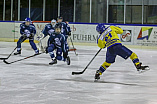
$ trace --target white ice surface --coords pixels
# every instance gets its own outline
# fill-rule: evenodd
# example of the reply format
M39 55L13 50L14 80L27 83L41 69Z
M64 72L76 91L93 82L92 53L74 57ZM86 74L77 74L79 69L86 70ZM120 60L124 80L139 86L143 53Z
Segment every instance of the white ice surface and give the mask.
M75 56L74 52L70 52L71 61L71 65L67 66L65 62L58 62L58 64L51 66L47 64L51 61L49 54L43 54L23 61L8 65L4 63L0 59L0 104L157 104L157 50L135 49L131 49L136 53L137 53L140 59L145 65L149 65L151 70L141 74L138 74L135 68L130 59L126 60L119 57L116 58L116 63L111 66L101 77L100 82L94 82L94 76L95 72L99 67L105 60L105 54L106 50L104 50L99 54L86 71L83 75L78 75L72 76L71 73L73 71L82 71L94 55L100 48L93 46L76 46L79 55ZM15 43L0 42L0 57L7 57L17 44ZM11 56L8 61L12 61L34 54L34 51L30 47L29 43L24 43L22 46L22 56Z

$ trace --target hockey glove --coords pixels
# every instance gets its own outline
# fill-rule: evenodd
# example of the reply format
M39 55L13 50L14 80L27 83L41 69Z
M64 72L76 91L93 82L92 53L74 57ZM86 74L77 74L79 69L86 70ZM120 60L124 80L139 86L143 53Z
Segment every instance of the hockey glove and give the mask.
M34 33L31 33L29 37L30 38L34 38Z
M21 36L25 39L28 37L26 36L28 35L24 34Z
M68 32L68 36L71 36L71 32Z

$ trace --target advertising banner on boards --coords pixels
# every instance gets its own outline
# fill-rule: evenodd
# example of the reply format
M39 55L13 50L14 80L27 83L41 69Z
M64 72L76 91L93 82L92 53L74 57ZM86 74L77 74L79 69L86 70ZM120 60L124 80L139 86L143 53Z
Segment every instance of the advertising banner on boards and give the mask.
M157 27L155 26L139 26L133 25L135 26L129 25L117 25L119 26L123 29L123 33L118 35L122 43L128 45L141 45L152 46L156 46L157 44ZM86 43L96 43L97 39L99 35L96 31L96 24L69 24L71 28L72 33L71 37L73 41L73 42ZM10 23L13 27L14 25L14 28L7 28L8 33L9 32L12 32L12 38L14 38L14 40L18 40L21 35L20 32L20 24L23 22L21 21L9 22L3 23L5 22L0 22L0 25L3 27L7 27ZM35 26L37 31L37 35L35 37L35 41L38 34L39 35L47 23L43 22L38 22L34 23ZM3 36L0 38L7 37L11 37L10 34L5 34L5 36L1 35ZM2 33L6 31L4 28L3 30L1 30ZM45 44L47 40L48 39L45 39ZM106 27L108 26L110 25L106 25Z
M99 34L97 33L95 29L96 25L81 24L70 24L71 29L72 33L72 38L74 42L83 42L96 43L97 39Z
M157 27L140 27L140 32L139 30L138 34L136 38L137 40L137 44L140 45L144 45L148 46L157 45Z
M70 24L70 25L72 32L72 38L74 42L85 42L96 43L97 39L99 35L97 31L96 30L96 25L82 24ZM121 27L123 30L124 31L123 34L118 34L119 37L122 42L126 44L133 44L133 41L132 32L134 28L135 27L131 27L121 26ZM109 25L106 25L107 28Z

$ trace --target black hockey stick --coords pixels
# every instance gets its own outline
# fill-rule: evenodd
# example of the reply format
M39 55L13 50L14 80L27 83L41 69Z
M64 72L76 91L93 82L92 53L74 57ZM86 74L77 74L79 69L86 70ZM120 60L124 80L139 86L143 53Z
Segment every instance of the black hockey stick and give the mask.
M9 64L10 64L21 61L32 57L42 54L42 53L40 53L36 55L35 54L24 58L22 59L17 60L15 61L9 62L5 60L3 60L4 63ZM42 52L44 53L46 52Z
M12 54L17 48L19 45L20 44L27 38L24 38L14 49L8 56L7 58L0 58L0 60L4 60L9 59L9 58Z
M99 50L92 59L88 64L83 71L79 72L72 72L72 75L79 74L83 74L91 63L95 58L101 50L100 48Z
M76 50L75 48L72 40L70 36L70 38L71 42L74 49L75 54L77 57L78 53L77 55Z
M4 60L8 59L17 48L16 46L12 52L11 52L7 58L0 58L0 60Z

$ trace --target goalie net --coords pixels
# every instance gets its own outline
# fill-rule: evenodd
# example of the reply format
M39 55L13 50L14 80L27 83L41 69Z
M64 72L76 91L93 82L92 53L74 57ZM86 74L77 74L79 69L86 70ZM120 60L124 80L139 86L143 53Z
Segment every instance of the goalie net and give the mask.
M43 35L41 31L43 30L46 24L50 23L50 21L33 21L32 23L35 25L36 29L35 41L36 39L37 41L39 37L43 37L41 36ZM39 50L43 50L42 51L47 47L47 43L49 36L46 37L37 43L37 48L38 46Z
M51 21L33 21L32 23L35 25L36 29L35 41L36 39L37 41L39 36L40 37L43 35L41 31L43 30L46 24L51 23ZM44 51L47 46L47 43L49 36L48 36L46 37L37 43L39 45L37 45L39 49L43 51L43 49ZM73 46L72 46L70 38L68 38L68 40L69 50L72 51L76 50L77 49L73 48Z

